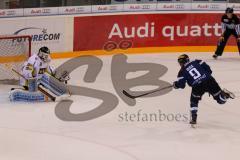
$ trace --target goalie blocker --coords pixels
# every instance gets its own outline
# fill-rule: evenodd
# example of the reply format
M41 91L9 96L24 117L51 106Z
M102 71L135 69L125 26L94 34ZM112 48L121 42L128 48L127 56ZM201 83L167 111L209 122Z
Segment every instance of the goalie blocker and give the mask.
M65 83L70 79L69 77L69 73L66 71L59 75L61 76L57 78L47 73L47 72L43 74L42 78L38 80L36 79L29 79L28 82L28 86L23 89L17 88L18 89L13 89L10 93L10 101L17 102L15 101L34 102L40 102L53 101L57 101L65 99L70 96L69 91ZM42 92L38 91L38 88L42 90L43 90ZM48 95L44 94L43 95L43 91L46 92L47 94Z

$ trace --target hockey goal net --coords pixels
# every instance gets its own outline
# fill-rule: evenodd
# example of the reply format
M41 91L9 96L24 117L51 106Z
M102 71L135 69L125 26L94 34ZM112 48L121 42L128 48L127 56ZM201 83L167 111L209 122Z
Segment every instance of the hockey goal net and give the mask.
M31 36L27 36L26 35L22 36L0 36L0 84L16 84L20 77L13 72L12 73L12 68L13 68L19 72L20 72L21 68L23 64L31 55Z

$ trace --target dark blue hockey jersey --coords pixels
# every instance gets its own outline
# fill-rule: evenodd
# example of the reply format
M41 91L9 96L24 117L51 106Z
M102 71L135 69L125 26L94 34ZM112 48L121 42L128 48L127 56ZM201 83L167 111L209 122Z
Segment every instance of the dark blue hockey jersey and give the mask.
M190 62L185 64L181 69L178 74L178 79L174 84L176 88L185 88L186 83L190 86L195 86L199 84L200 84L206 80L207 80L211 77L212 71L210 68L210 66L203 61L201 60L193 60L195 61L190 61Z

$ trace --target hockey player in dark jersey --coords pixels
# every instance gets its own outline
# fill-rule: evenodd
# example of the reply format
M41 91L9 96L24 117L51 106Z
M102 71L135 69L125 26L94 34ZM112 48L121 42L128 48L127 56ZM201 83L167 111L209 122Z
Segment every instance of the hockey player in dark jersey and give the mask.
M227 8L224 15L223 15L221 20L222 30L222 34L220 38L218 43L217 48L214 55L213 54L213 58L217 59L217 57L222 55L223 52L227 42L230 36L232 35L236 38L239 52L240 54L240 23L239 19L237 15L233 14L233 8Z
M190 124L196 124L197 122L197 118L198 104L201 99L203 94L207 92L218 102L216 103L222 104L226 103L227 99L230 98L234 98L234 94L226 90L222 90L219 85L216 81L212 76L212 71L209 65L203 61L202 60L198 60L190 61L188 55L184 54L178 57L178 62L181 67L181 68L178 74L178 80L173 83L173 87L176 89L183 88L181 89L185 88L186 82L190 87L191 85L192 89L190 101L191 119Z

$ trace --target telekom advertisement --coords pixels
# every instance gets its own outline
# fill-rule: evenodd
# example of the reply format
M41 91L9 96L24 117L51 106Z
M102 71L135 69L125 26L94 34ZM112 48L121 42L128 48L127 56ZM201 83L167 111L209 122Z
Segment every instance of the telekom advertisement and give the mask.
M74 51L93 50L107 49L118 45L122 42L129 42L122 45L122 46L135 48L144 47L156 47L179 46L214 46L217 44L218 38L221 34L221 18L222 14L212 13L214 14L204 13L198 13L164 14L160 14L117 15L100 16L78 17L74 17ZM228 43L228 45L235 45L236 41L232 38Z

